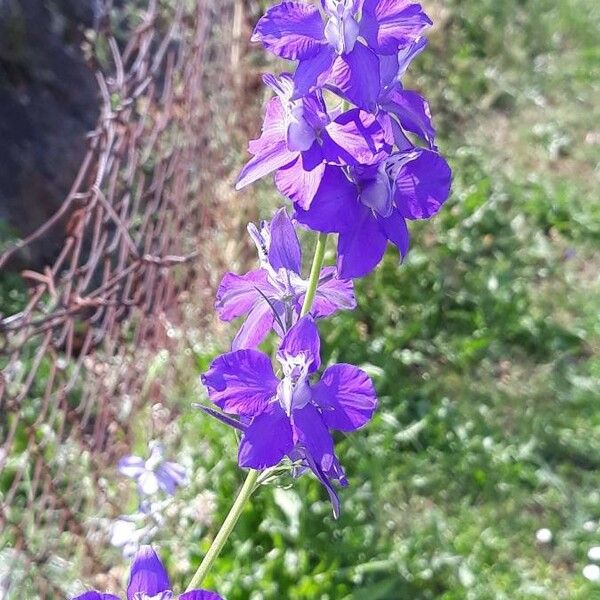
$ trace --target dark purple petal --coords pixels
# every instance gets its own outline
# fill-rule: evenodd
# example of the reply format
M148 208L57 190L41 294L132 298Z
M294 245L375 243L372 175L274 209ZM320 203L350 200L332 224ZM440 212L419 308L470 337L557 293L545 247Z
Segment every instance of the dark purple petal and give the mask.
M152 597L171 589L168 575L161 561L150 545L144 545L139 548L134 557L131 568L127 592L127 600L136 600L136 594L144 595Z
M324 421L327 427L347 432L357 429L365 424L371 419L377 404L376 393L372 381L364 371L352 365L346 364L335 364L326 369L320 380L313 388L313 400L318 404L322 411Z
M249 152L255 156L243 167L236 184L238 190L274 171L290 163L296 159L299 153L288 150L286 138L287 132L285 111L279 98L275 96L267 104L265 118L260 138L249 143Z
M325 169L325 163L320 164L311 170L306 169L303 159L303 153L295 162L280 169L276 172L274 178L275 184L280 193L304 209L308 209L321 182Z
M402 47L414 42L427 27L431 26L432 22L423 11L421 6L408 0L364 0L360 31L371 48L382 54L392 54Z
M268 296L272 295L277 292L268 279L268 273L263 269L258 269L240 276L232 273L227 273L222 279L216 294L215 308L221 319L225 321L230 321L249 312L252 308L262 297L260 292Z
M120 600L116 595L106 593L102 593L95 591L88 591L72 599L75 600Z
M253 349L257 347L264 339L273 326L275 321L275 316L273 309L281 308L282 302L273 299L269 304L264 298L260 298L256 303L249 313L245 321L238 331L232 342L232 350Z
M269 262L274 269L278 270L282 268L300 275L301 271L301 247L294 227L289 217L285 208L281 208L275 214L271 222L270 229L271 239L268 254Z
M432 124L429 106L426 100L416 92L408 90L397 89L393 91L388 97L387 101L382 107L398 117L403 128L418 135L426 141L433 148L436 132Z
M393 141L391 131L387 131L377 117L360 109L352 109L339 116L327 126L322 135L324 159L331 163L346 165L364 164L369 165L378 163L391 152Z
M269 357L257 350L238 350L217 357L212 363L209 369L201 378L202 382L207 388L209 398L223 410L229 413L246 416L254 416L264 411L275 394L279 380L275 377Z
M320 337L312 316L306 314L287 332L279 347L278 354L284 356L297 356L302 355L311 360L308 372L312 374L320 365Z
M206 590L191 590L180 595L178 600L224 600L221 596L215 592L210 591Z
M313 5L303 2L283 2L269 8L265 14L258 22L250 41L261 42L266 49L283 58L293 60L312 58L326 42L324 36L324 26L322 18L317 8Z
M378 219L383 226L388 239L398 248L401 256L403 259L407 254L409 249L410 239L409 231L406 222L396 209L389 217Z
M126 456L119 460L117 467L118 471L123 475L134 479L140 476L145 471L145 462L142 458L135 456Z
M428 43L428 40L424 37L420 37L410 45L400 48L400 49L396 57L397 65L396 77L399 79L404 75L408 67L414 58L424 50Z
M325 424L321 415L314 405L308 404L300 409L294 410L292 414L292 426L294 434L294 442L302 446L307 452L323 470L328 470L334 459L334 449L333 440Z
M341 278L352 278L363 277L375 268L382 258L387 244L387 238L382 228L371 211L365 207L361 205L359 215L353 228L340 233L338 241L338 273Z
M371 111L375 109L380 89L380 81L379 62L376 54L360 42L357 42L353 50L347 54L336 56L327 81L340 91L340 94L360 108Z
M305 210L298 206L295 207L295 218L302 224L314 230L327 233L345 231L353 228L359 213L360 205L358 201L358 191L355 184L348 179L340 167L332 166L327 166L320 185L309 209Z
M257 469L262 469L277 465L285 455L292 451L294 444L292 436L292 429L289 419L278 403L271 403L265 412L255 417L248 426L240 445L238 455L238 462L241 467Z
M449 196L451 181L451 170L444 158L437 153L429 150L418 150L415 158L404 164L395 179L395 203L401 215L409 219L426 219L436 214Z
M337 271L335 267L325 267L321 272L320 280L318 286L311 313L316 318L323 318L328 316L339 310L353 310L356 306L356 302L352 280L343 280L337 278Z
M313 89L318 86L321 86L328 80L334 60L336 56L335 51L327 45L322 47L316 55L311 58L300 61L294 75L294 83L295 87L293 99L297 99L307 95Z
M335 454L330 468L326 471L321 468L310 455L307 454L304 459L312 471L326 489L328 493L332 507L334 519L338 519L340 512L340 502L336 491L331 482L333 480L337 480L342 487L346 487L348 484L343 471Z

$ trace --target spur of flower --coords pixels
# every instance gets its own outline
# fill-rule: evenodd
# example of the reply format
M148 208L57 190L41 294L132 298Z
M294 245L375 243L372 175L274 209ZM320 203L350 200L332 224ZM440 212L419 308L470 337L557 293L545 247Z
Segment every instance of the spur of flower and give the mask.
M147 459L132 455L124 457L119 461L117 467L120 473L135 480L142 495L151 495L157 493L159 489L170 495L174 494L177 487L184 485L187 481L187 476L185 468L176 462L166 461L164 457L164 447L159 441L151 441L149 445L150 455Z
M280 191L307 209L321 179L325 164L353 165L377 163L390 152L393 144L393 134L376 116L356 108L338 114L338 110L329 113L319 89L297 99L293 99L294 87L292 75L285 73L278 77L271 74L263 75L263 82L275 92L275 96L268 101L260 138L249 142L249 150L253 157L243 168L236 185L239 189L275 171L275 183Z
M316 87L322 87L332 83L343 96L357 106L369 110L374 110L379 90L380 56L394 54L418 38L431 23L419 4L404 0L321 0L322 13L316 5L303 2L283 2L268 9L263 17L258 21L251 40L261 42L266 49L284 59L299 60L294 77L295 97L304 96Z
M361 277L369 273L382 260L388 240L397 246L403 257L408 252L409 236L406 220L427 219L437 213L450 194L451 170L442 155L430 150L411 146L403 151L396 152L378 165L369 167L344 170L334 167L328 167L309 210L297 206L294 215L298 221L314 230L329 233L338 233L338 259L337 266L340 277L349 278Z
M132 562L126 596L127 600L175 600L168 575L160 559L151 546L141 546L137 552ZM214 592L205 590L191 590L176 597L180 600L223 600L221 596ZM121 600L117 595L95 591L88 591L78 596L72 600Z
M260 230L251 223L249 232L258 249L260 268L240 276L232 273L225 275L218 288L215 307L222 320L229 321L244 315L248 316L233 341L233 349L255 348L273 327L282 336L298 319L309 282L301 277L301 247L294 226L284 208L277 211L270 223L263 223ZM352 281L338 279L335 267L326 267L321 270L319 282L311 313L316 318L326 317L341 309L353 309L356 305Z
M335 364L325 369L320 378L316 375L320 365L320 338L312 316L306 314L284 336L276 355L280 376L275 374L271 360L267 355L256 350L239 350L224 354L215 359L202 378L210 399L225 413L240 417L243 433L238 453L239 466L258 470L275 466L286 456L292 460L299 458L322 479L344 477L335 455L331 430L350 432L363 426L372 418L377 402L374 387L368 375L357 367L347 364Z

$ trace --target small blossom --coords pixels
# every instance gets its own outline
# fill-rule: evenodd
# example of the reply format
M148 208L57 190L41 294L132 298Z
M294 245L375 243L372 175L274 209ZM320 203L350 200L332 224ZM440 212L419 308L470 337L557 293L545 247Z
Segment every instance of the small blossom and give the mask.
M301 277L301 248L296 232L285 209L280 209L269 224L264 222L260 230L253 225L249 225L249 232L258 249L260 268L241 276L231 273L225 275L218 288L215 307L222 320L229 321L246 314L246 321L237 334L232 345L233 349L255 348L273 327L281 335L294 324L299 315L309 282ZM326 267L322 269L316 295L311 312L315 318L326 317L341 309L352 309L356 305L352 282L338 279L336 268Z
M153 441L149 444L150 454L148 460L137 456L127 456L121 459L118 464L118 469L120 473L135 480L141 494L150 495L157 493L159 489L170 495L175 493L176 488L187 483L187 476L185 468L177 463L164 460L164 446L159 442Z
M151 546L142 546L137 552L132 562L126 596L128 600L170 600L174 598L168 575L161 561ZM217 593L205 590L193 590L179 595L179 600L224 600ZM117 596L96 591L89 591L78 596L72 600L121 600Z
M330 492L329 479L346 480L337 459L330 430L349 432L364 426L372 417L377 401L373 384L365 372L349 364L338 364L328 367L319 379L313 381L320 366L320 339L312 317L308 315L299 320L285 335L276 354L282 373L282 379L276 377L269 356L255 350L239 350L225 354L214 360L202 379L211 400L225 412L240 417L243 423L243 434L238 453L238 461L241 467L260 469L276 466L286 455L292 460L300 459L312 469Z
M588 551L587 555L589 560L592 561L596 562L600 561L600 546L592 546Z

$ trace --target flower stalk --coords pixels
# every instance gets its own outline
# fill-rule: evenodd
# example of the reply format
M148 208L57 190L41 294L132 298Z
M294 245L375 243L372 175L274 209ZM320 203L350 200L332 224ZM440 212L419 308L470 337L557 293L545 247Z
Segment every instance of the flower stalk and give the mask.
M310 273L308 285L306 293L300 315L301 317L306 315L311 309L317 290L320 274L324 259L327 236L327 233L319 233Z

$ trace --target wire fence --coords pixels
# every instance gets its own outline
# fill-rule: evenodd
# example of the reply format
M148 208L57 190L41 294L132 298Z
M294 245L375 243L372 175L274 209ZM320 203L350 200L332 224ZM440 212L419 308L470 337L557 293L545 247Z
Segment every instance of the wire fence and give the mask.
M65 241L54 263L39 271L24 271L29 288L27 304L20 312L0 318L0 597L65 598L64 564L76 555L89 573L108 571L95 542L103 535L94 517L115 501L107 491L104 474L128 448L132 418L140 406L149 356L169 344L169 329L178 318L180 295L201 273L201 241L215 220L215 200L211 198L211 184L227 170L209 132L217 95L220 111L233 101L224 90L235 88L245 7L237 0L150 1L140 3L136 25L124 34L113 29L117 8L107 16L94 44L97 52L108 57L96 74L102 113L94 130L90 132L79 172L59 211L36 232L6 250L0 257L0 271L14 254L55 228L63 228Z

